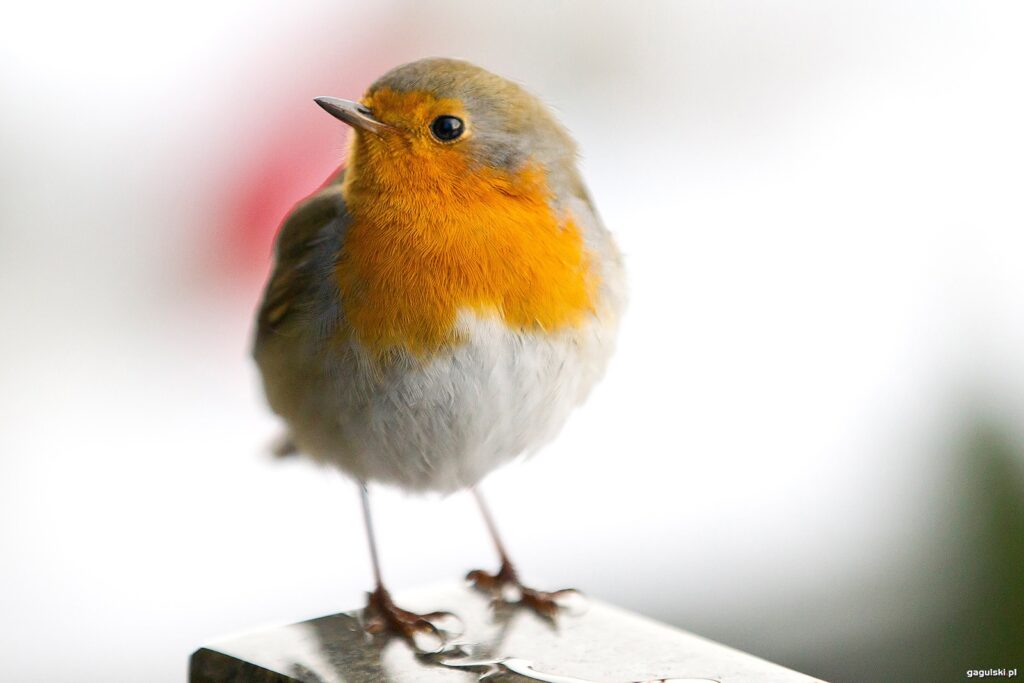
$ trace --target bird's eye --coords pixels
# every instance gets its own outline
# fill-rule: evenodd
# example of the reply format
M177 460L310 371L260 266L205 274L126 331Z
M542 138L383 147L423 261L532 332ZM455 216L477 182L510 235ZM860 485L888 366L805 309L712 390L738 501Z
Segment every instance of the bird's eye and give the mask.
M437 139L443 142L449 142L457 139L463 134L465 127L464 122L458 117L447 115L442 115L434 119L430 127L433 134Z

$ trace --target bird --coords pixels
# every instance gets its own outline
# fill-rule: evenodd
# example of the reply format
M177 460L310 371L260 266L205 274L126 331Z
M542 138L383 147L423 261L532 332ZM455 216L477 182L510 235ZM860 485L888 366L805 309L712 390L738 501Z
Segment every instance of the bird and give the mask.
M534 453L553 439L603 375L613 352L627 297L623 258L611 233L605 228L579 171L576 143L544 103L519 84L466 61L429 57L393 68L376 80L358 101L318 96L314 102L352 129L347 159L321 189L298 204L283 221L275 241L273 266L256 318L253 352L270 408L283 419L288 434L280 452L294 451L346 473L359 487L374 582L364 614L368 632L397 634L413 641L421 633L436 633L447 612L419 614L398 607L383 580L371 515L369 486L386 485L416 493L472 491L498 554L498 571L471 570L466 579L479 590L552 619L568 591L541 591L522 584L478 485L496 467Z

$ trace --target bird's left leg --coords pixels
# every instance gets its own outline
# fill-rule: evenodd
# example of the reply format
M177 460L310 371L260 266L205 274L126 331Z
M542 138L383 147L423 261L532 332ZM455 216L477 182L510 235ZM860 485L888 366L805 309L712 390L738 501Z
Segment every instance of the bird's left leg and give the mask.
M398 607L393 601L389 591L385 588L381 573L380 564L370 509L368 492L365 483L360 484L365 527L370 553L375 584L375 590L368 594L368 603L365 612L365 629L373 634L393 632L407 639L413 646L422 651L432 651L445 642L445 632L438 624L449 621L459 621L451 612L438 611L422 614L411 612ZM419 636L427 635L426 641Z
M499 556L500 564L499 570L494 575L481 570L470 571L465 578L476 588L492 595L496 603L511 604L521 604L530 608L541 616L551 619L558 613L561 599L577 594L576 589L567 589L550 592L536 590L525 586L521 582L516 569L509 558L489 510L479 490L474 487L472 491Z

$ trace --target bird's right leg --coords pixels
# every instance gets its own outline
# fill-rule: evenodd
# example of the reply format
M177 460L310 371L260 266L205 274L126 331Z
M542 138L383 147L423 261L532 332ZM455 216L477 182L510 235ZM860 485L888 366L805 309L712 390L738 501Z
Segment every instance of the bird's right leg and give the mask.
M399 608L393 601L383 582L370 508L368 491L365 483L360 483L361 495L365 527L371 559L375 585L375 589L368 595L368 602L365 612L365 628L370 634L394 633L406 638L413 646L420 650L432 650L444 643L444 631L434 623L458 618L450 612L438 611L422 614L418 614ZM439 641L428 645L424 642L423 633L431 640Z
M470 571L466 577L470 584L483 592L490 593L497 604L521 604L531 609L543 618L552 619L556 616L566 598L579 595L575 589L564 589L550 592L533 589L522 584L518 572L508 556L489 509L479 489L475 487L472 490L480 511L499 556L500 564L499 570L493 574L480 570ZM517 593L518 597L509 598L506 589L513 588L513 593Z

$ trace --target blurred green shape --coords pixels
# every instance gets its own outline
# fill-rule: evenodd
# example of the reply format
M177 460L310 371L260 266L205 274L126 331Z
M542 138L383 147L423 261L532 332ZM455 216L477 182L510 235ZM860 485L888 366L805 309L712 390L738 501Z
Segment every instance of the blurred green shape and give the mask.
M962 600L962 623L954 625L953 633L960 633L960 642L948 643L963 668L1024 667L1024 448L1011 436L1011 432L990 421L979 421L969 433L963 453L964 493L962 500L964 559L971 567L972 582Z

